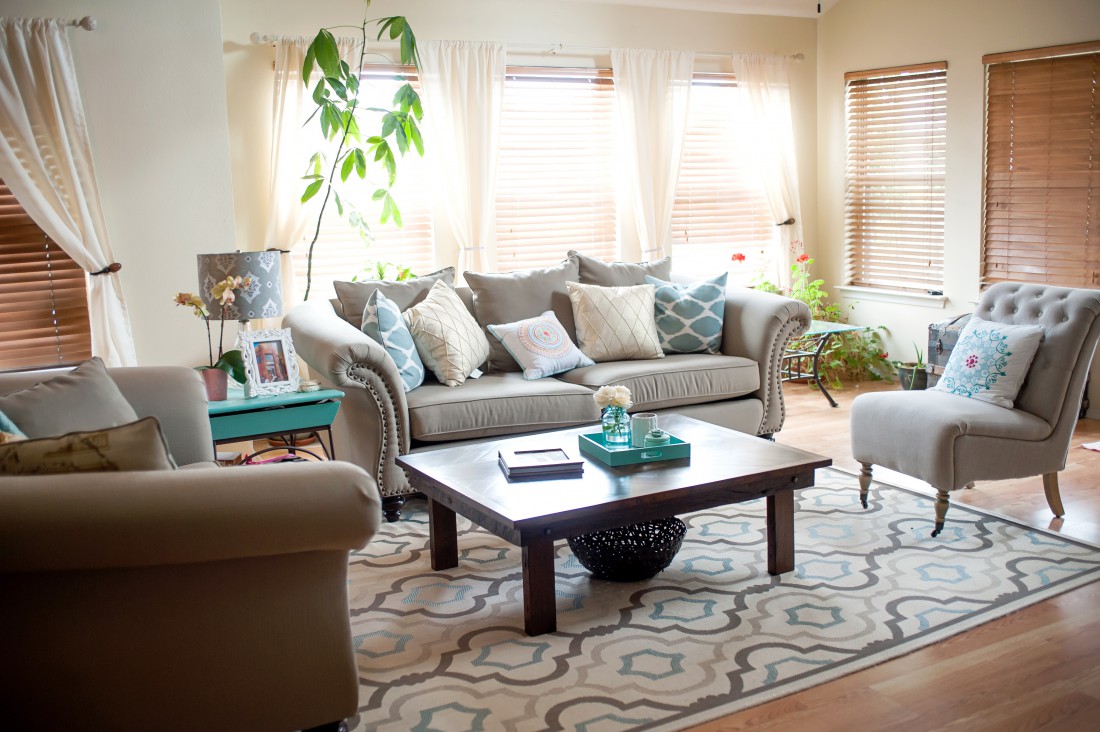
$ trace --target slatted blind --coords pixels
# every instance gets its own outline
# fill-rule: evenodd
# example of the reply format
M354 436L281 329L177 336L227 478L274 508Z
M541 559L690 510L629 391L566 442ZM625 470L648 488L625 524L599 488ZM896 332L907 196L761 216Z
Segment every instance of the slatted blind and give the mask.
M0 179L0 370L13 370L56 367L75 364L92 356L85 273L36 225L4 183Z
M729 270L732 283L748 285L757 274L766 268L766 257L773 251L778 231L760 185L739 150L737 135L738 121L746 117L746 102L732 75L695 73L689 104L689 125L686 133L672 217L673 256L679 261L689 261L701 271L716 272ZM733 265L731 254L745 254L745 261Z
M946 125L946 62L845 74L847 131L846 214L847 282L853 285L908 291L941 290L943 285L944 198Z
M1007 280L1100 288L1100 130L1096 130L1100 73L1100 42L983 57L987 74L983 260L983 285Z
M321 232L314 251L311 299L335 297L332 285L333 280L350 281L354 276L364 277L363 270L370 262L386 262L411 268L415 274L425 274L434 270L434 260L431 185L425 160L413 150L398 159L398 173L394 193L404 224L400 229L391 220L384 224L379 223L381 207L370 199L373 191L384 184L384 173L378 164L368 166L368 183L364 184L354 173L348 180L355 183L345 190L356 190L355 206L365 212L374 240L368 245L337 211L334 201L330 200L321 224ZM387 107L397 90L408 79L415 90L420 91L414 67L377 65L364 72L361 82L365 97L372 106ZM300 296L305 290L308 246L314 234L317 218L311 217L302 241L292 251L296 289ZM365 113L359 123L364 131L379 129Z
M614 88L610 70L509 67L505 84L496 197L497 271L505 272L560 263L569 248L610 261L618 258L614 148Z

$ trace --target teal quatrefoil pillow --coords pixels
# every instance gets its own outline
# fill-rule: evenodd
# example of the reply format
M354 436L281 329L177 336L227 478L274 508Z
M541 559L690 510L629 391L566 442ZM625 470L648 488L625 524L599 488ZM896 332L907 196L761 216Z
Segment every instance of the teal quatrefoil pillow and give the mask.
M691 284L672 283L647 275L645 283L655 285L655 319L661 347L665 354L688 353L719 353L721 347L727 274L724 273L711 279Z
M987 402L1010 409L1024 381L1043 334L1042 326L1035 325L1016 325L993 323L973 316L963 329L939 381L932 389Z
M423 383L425 376L425 369L410 332L397 305L376 290L368 298L363 311L362 331L369 337L381 345L394 361L406 392L410 391Z

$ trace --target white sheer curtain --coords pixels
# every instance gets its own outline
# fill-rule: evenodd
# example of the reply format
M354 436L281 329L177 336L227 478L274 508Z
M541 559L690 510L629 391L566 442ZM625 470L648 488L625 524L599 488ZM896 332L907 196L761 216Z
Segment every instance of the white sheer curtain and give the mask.
M495 271L495 187L506 63L504 44L487 42L429 41L418 44L421 61L421 87L423 92L426 154L436 172L437 199L442 201L457 244L457 249L441 250L437 239L437 263L457 266L460 270Z
M304 206L300 201L305 186L303 179L309 158L323 143L323 137L315 129L316 122L312 121L309 127L302 127L317 106L312 100L312 91L302 83L301 71L306 51L313 39L306 36L286 36L276 41L269 191L269 208L264 240L265 248L291 250L298 246L308 246L302 242L307 224L315 223L321 197L316 197ZM282 259L282 274L285 312L298 302L303 293L297 292L292 258L285 255ZM358 64L357 46L360 40L348 37L336 37L341 59L350 64ZM313 78L315 83L320 69L315 69Z
M624 151L626 155L626 180L638 234L637 246L624 240L623 258L630 261L658 259L671 251L671 220L681 156L686 128L694 59L694 52L639 49L612 49L611 56Z
M793 243L802 241L802 225L790 98L789 58L785 56L745 53L732 56L737 85L745 92L750 111L746 124L735 132L741 136L744 151L753 162L777 225L792 219L794 223L781 226L780 248L775 257L777 282L783 287L790 287L792 255L796 247Z
M0 18L0 175L35 222L87 273L100 273L114 262L101 206L86 124L64 20ZM117 271L89 276L89 308L92 350L110 366L136 365L137 361L129 317Z

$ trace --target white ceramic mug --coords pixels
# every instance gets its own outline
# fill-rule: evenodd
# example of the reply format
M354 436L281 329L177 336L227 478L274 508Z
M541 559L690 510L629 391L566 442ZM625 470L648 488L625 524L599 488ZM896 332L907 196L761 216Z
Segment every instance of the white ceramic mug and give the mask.
M658 419L656 414L652 413L638 413L631 416L631 424L632 446L637 448L644 447L644 439L646 434L658 427Z

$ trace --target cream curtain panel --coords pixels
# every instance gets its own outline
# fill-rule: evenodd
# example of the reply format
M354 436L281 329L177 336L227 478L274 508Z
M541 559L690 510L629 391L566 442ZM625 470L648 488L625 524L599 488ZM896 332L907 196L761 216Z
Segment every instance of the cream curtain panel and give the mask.
M315 222L321 199L316 197L304 205L300 202L305 185L301 178L305 174L310 155L324 144L323 136L312 126L304 130L303 126L316 107L312 100L312 92L302 81L301 70L306 52L313 38L305 36L286 36L276 41L269 191L269 208L264 240L265 248L288 250L308 246L308 242L302 242L308 223ZM303 293L296 291L294 265L291 257L285 255L282 259L282 274L285 312L299 302ZM338 48L342 59L349 63L358 63L357 49L359 38L337 37ZM273 323L261 327L275 327Z
M638 234L637 244L624 242L623 259L629 261L658 259L671 252L671 221L684 137L686 131L694 58L694 52L639 49L612 49L611 54L621 133L626 160L626 182Z
M421 62L421 85L425 106L426 155L434 169L437 183L436 200L442 203L458 247L443 252L437 240L437 263L457 266L459 270L496 271L495 234L495 203L497 166L506 63L504 45L497 42L428 41L419 43Z
M743 151L753 163L777 225L793 218L794 223L781 226L780 249L774 258L778 271L773 273L779 285L786 288L791 285L791 266L797 242L802 242L802 221L790 99L789 58L785 56L746 53L733 55L735 78L748 103L750 112L735 133L743 144Z
M87 273L98 273L114 262L97 186L86 123L64 21L54 19L0 18L0 175L35 222ZM88 296L92 349L109 366L136 365L137 360L129 318L118 273L90 276Z

